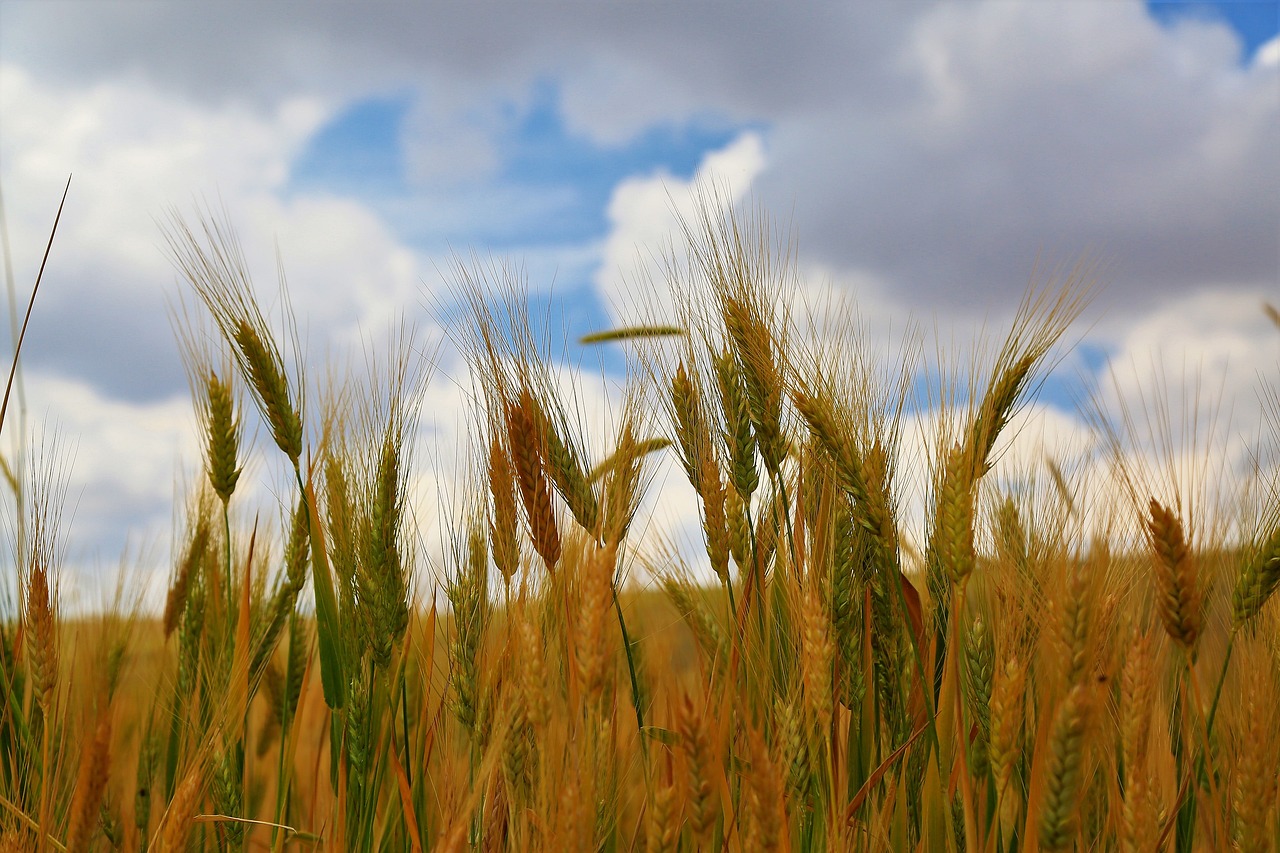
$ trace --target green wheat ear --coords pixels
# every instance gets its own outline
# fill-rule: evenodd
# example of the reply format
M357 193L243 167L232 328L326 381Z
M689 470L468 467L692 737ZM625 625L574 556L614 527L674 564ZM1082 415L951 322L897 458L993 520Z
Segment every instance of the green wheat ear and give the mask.
M579 343L585 345L643 339L682 336L686 334L686 330L678 326L666 325L640 325L638 326L623 327L591 333L583 336L579 339Z

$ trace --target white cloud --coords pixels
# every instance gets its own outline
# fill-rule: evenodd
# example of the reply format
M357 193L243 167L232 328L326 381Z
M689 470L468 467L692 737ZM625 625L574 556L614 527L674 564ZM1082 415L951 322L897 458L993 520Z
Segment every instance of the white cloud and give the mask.
M1254 63L1258 68L1267 69L1274 69L1280 66L1280 36L1277 36L1260 46L1255 54Z
M626 179L615 188L606 211L611 229L605 241L601 265L595 285L617 319L633 321L651 315L669 322L674 319L667 284L662 276L662 258L672 244L680 247L680 221L696 222L699 190L717 189L729 204L740 200L766 165L766 151L759 135L747 131L724 148L707 154L690 180L680 180L664 172Z
M75 175L25 343L26 387L33 422L46 422L75 453L69 489L70 553L82 574L101 561L111 565L128 543L147 543L147 561L166 561L174 507L200 460L190 401L166 307L184 290L164 251L163 225L172 209L190 218L206 205L225 211L242 239L251 272L265 304L276 302L276 248L280 251L292 298L320 374L326 353L359 357L364 338L380 340L402 314L416 315L429 263L398 241L369 208L343 198L284 193L293 158L332 108L323 99L287 97L269 106L232 100L213 105L194 102L136 80L111 79L86 87L40 80L20 66L0 64L0 163L19 299L33 280L67 172ZM248 476L240 500L276 512L270 477L254 492Z

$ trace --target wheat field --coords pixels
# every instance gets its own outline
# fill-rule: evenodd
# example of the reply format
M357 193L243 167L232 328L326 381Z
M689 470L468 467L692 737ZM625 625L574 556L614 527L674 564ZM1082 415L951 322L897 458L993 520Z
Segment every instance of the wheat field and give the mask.
M181 339L203 447L201 482L179 500L184 520L161 616L125 606L74 618L59 608L60 490L57 467L33 465L29 483L7 478L17 501L15 567L0 606L0 851L498 851L1107 851L1276 850L1280 680L1280 498L1268 466L1212 483L1197 466L1145 464L1127 450L1142 440L1138 414L1096 412L1092 420L1111 465L1107 483L1073 477L1049 460L1029 491L992 475L1010 430L1055 362L1093 287L1086 267L1032 288L985 365L941 365L923 469L928 486L919 520L903 507L904 419L918 407L919 354L884 360L854 318L837 313L821 336L798 333L795 257L763 212L705 206L685 227L687 249L669 256L665 276L676 314L592 337L627 354L629 375L608 435L587 435L586 418L545 353L522 282L488 267L458 265L463 310L453 326L473 388L461 512L448 519L443 560L427 559L408 494L430 365L394 334L358 381L337 379L300 361L293 326L269 323L229 223L212 216L167 222L167 247L195 308ZM656 462L672 458L698 497L696 553L637 542ZM244 524L245 430L256 418L292 479L276 524ZM1276 388L1261 389L1277 427Z

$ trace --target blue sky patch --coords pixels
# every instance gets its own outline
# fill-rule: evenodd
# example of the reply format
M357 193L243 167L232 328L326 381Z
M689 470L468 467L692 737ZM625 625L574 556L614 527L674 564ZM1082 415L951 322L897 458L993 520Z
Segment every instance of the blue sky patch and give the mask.
M1227 23L1241 38L1243 45L1242 63L1251 62L1259 47L1280 34L1280 0L1171 0L1147 0L1147 8L1155 19L1166 25L1170 25L1186 19L1221 21Z
M400 139L403 122L413 102L407 94L364 99L349 106L314 135L302 154L292 166L290 189L321 189L342 194L365 197L403 191L406 177Z
M527 104L507 103L499 128L491 139L499 162L494 172L467 184L449 188L410 185L403 150L406 116L416 106L408 93L370 98L353 103L317 132L293 166L290 190L319 190L352 196L377 208L402 237L418 245L425 241L499 252L531 245L584 244L607 234L606 206L617 184L628 177L663 171L681 180L690 178L705 155L730 143L744 129L711 117L655 125L618 145L603 145L567 127L561 108L559 87L551 81L536 83ZM492 206L491 216L449 215L448 206L453 200L469 213ZM416 201L429 199L436 216L415 216ZM435 234L421 233L423 219L433 222Z

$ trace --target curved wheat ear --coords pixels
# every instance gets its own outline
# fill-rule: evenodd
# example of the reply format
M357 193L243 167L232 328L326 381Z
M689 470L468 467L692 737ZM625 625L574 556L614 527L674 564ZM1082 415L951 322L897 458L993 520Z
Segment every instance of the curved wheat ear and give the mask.
M234 341L240 350L252 389L279 448L297 467L301 454L302 430L299 412L291 400L282 360L274 344L264 337L262 332L247 320L241 319L232 332Z
M853 442L853 432L842 419L830 397L820 390L812 387L802 387L792 392L792 401L817 443L834 462L838 484L853 500L853 515L858 525L868 531L883 556L896 560L897 534L887 491L887 458L881 445L873 445L865 457L860 459Z
M1185 539L1182 523L1174 513L1155 499L1151 497L1146 528L1155 559L1154 564L1157 593L1157 608L1167 633L1189 654L1194 656L1203 618L1203 591L1200 586L1195 561Z
M596 534L600 521L600 508L585 465L579 452L562 435L556 423L543 405L531 394L527 396L521 394L522 405L527 401L531 409L546 472L550 477L576 521L587 533Z
M526 389L521 392L519 403L508 403L506 407L506 423L511 454L535 549L545 562L549 571L554 571L561 554L561 542L543 466L540 449L538 445L530 392Z

